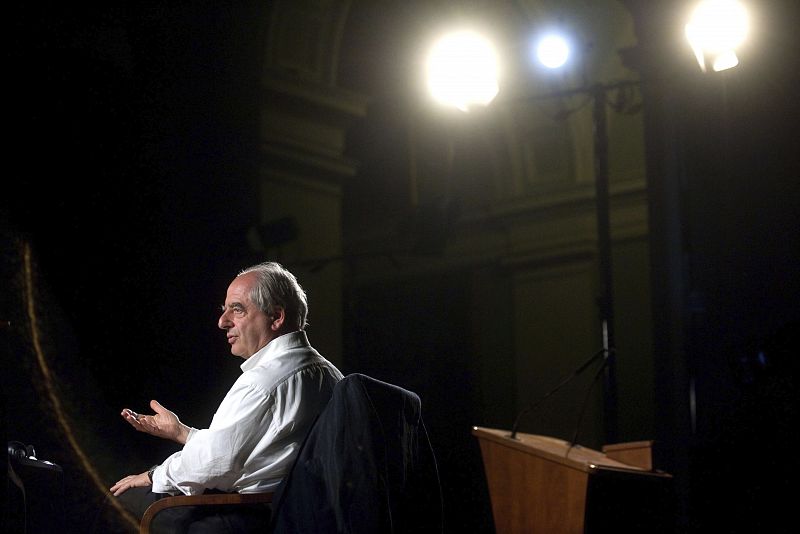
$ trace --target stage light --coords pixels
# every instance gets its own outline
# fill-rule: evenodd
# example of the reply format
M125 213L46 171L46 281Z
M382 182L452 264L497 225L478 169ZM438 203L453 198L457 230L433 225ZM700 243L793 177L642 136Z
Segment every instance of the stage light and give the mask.
M569 46L567 42L562 36L554 34L550 34L539 40L536 49L536 54L539 61L548 68L555 69L564 65L568 60L570 53Z
M710 61L712 70L719 71L734 67L739 63L736 50L745 40L749 31L749 19L747 11L743 4L736 0L705 0L695 8L689 21L685 27L685 35L691 46L701 69L705 72Z
M441 103L455 107L463 111L468 111L471 106L486 105L492 101L499 91L498 78L499 69L496 53L487 39L472 31L459 31L445 36L435 43L428 57L427 64L427 81L429 90L434 99Z

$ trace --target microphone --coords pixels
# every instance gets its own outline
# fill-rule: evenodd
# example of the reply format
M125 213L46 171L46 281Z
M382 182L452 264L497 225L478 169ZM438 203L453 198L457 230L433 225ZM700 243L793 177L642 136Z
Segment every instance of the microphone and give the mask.
M569 375L565 377L562 381L540 398L534 400L525 408L519 413L515 420L511 433L508 437L515 440L519 426L523 417L537 407L571 381L579 375L601 356L604 358L604 363L601 369L605 368L605 364L611 351L603 348L590 356L585 362ZM592 384L596 381L598 375L593 379Z

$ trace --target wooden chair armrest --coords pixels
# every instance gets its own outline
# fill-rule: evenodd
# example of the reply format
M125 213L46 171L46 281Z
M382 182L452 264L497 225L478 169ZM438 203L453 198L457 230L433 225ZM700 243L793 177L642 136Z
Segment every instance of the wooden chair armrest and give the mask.
M231 494L212 494L194 495L188 496L184 495L167 497L160 499L151 504L146 510L140 522L140 534L149 534L151 523L154 518L158 513L167 508L183 506L220 505L232 505L266 503L272 503L273 492L262 493L240 494L235 493Z

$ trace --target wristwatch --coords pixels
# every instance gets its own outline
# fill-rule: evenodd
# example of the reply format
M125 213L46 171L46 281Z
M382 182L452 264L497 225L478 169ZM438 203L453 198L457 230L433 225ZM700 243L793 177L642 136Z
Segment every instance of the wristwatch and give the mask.
M153 466L148 470L147 475L147 476L150 481L150 482L152 486L153 480L153 476L154 472L159 465L158 464Z

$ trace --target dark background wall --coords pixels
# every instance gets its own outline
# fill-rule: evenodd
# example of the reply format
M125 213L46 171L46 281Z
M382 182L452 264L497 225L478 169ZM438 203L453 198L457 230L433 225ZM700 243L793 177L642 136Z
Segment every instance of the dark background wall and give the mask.
M229 278L254 260L244 238L256 210L250 183L255 163L256 93L259 62L259 14L254 2L176 4L136 4L69 6L46 3L15 3L8 13L9 29L5 36L9 83L3 87L8 116L2 191L2 319L11 321L11 328L3 330L3 385L4 437L36 445L39 456L64 466L70 509L67 523L77 532L114 530L103 522L102 496L76 458L59 423L32 341L24 294L22 247L29 246L33 262L33 289L46 362L53 377L52 391L60 400L80 444L107 485L128 472L140 472L173 448L125 429L118 414L123 405L144 410L154 397L189 421L204 426L239 370L215 324Z
M212 340L219 301L232 268L249 259L245 236L255 209L250 199L249 180L255 160L255 106L253 100L257 76L258 29L242 22L258 15L247 7L200 5L190 7L120 7L72 9L17 7L10 52L16 82L8 86L12 129L3 198L3 225L32 245L43 289L56 301L92 357L91 365L101 376L121 371L117 361L120 355L147 359L128 368L131 388L145 382L150 364L183 366L182 372L197 373L191 359L169 357L186 349L186 339L197 339L199 346ZM112 393L120 384L108 388L114 402L132 392ZM90 331L98 335L83 340Z
M626 2L636 17L643 77L655 80L645 88L645 111L651 217L658 440L665 444L664 455L676 477L680 503L679 524L682 529L697 531L713 527L732 532L790 530L786 489L791 483L785 467L796 468L790 452L798 446L793 428L798 406L790 391L796 387L800 235L797 225L800 202L797 86L800 62L795 29L800 13L796 2L768 1L751 4L752 21L751 40L740 55L741 66L717 75L701 75L691 60L677 55L679 36L673 31L683 15L671 2Z

